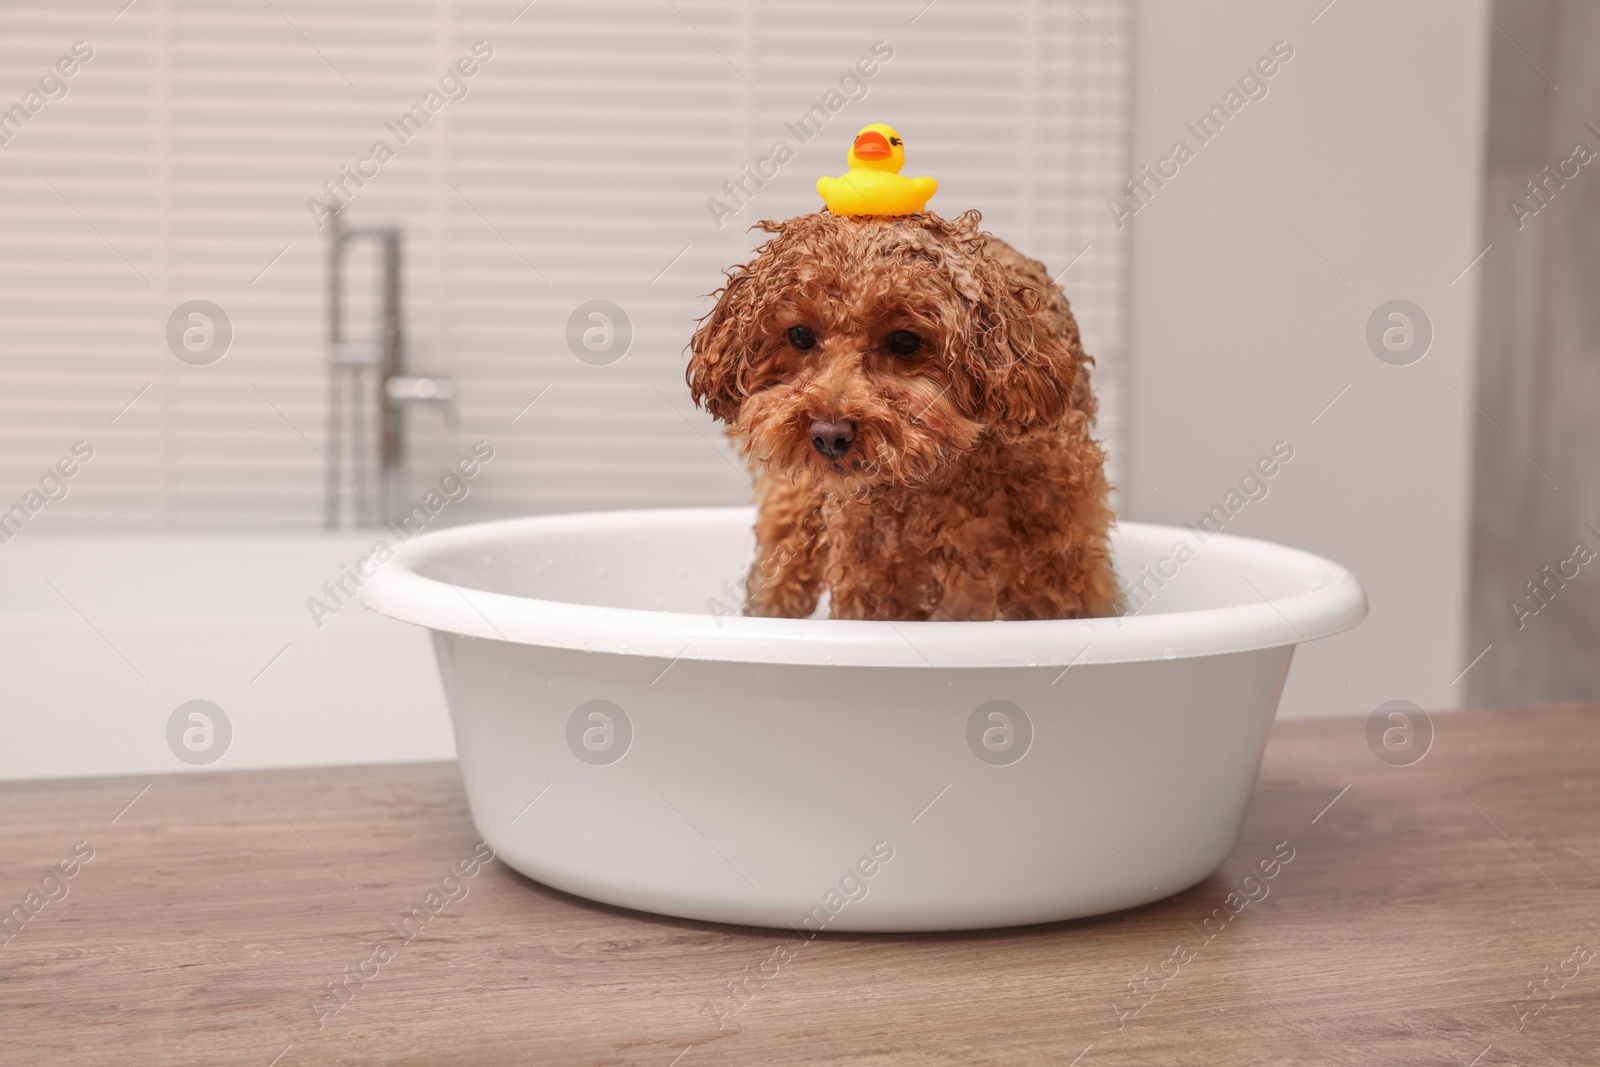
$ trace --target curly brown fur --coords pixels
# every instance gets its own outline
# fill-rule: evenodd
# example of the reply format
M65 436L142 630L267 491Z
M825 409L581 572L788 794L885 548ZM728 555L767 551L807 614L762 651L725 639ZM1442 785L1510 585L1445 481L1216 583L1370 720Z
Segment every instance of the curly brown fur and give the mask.
M1122 604L1107 545L1112 514L1102 452L1091 435L1097 407L1088 382L1089 365L1067 299L1042 266L980 229L977 211L948 220L929 212L903 217L842 217L823 212L758 225L773 236L750 263L734 268L693 338L687 380L696 401L725 423L758 471L757 558L748 580L748 614L772 617L809 617L826 587L835 619L964 620L1063 618L1115 614ZM812 441L815 420L845 423L855 434L843 455L832 456ZM896 331L908 331L922 342L910 356L891 350L910 344ZM792 327L806 327L815 343L804 349L790 335Z

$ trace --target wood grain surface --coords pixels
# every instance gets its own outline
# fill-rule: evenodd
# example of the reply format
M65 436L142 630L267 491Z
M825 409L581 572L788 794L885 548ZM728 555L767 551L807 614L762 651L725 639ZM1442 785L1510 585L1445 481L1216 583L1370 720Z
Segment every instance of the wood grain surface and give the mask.
M1431 1064L1600 1064L1600 708L1560 707L1435 715L1433 749L1412 767L1387 766L1369 750L1363 720L1284 723L1274 730L1241 843L1217 874L1187 892L1141 909L1090 920L998 932L929 936L825 935L806 943L792 932L709 926L597 906L532 883L493 861L474 871L475 836L453 763L0 785L0 909L23 908L0 943L0 1062L22 1064L590 1064L690 1067L713 1064Z

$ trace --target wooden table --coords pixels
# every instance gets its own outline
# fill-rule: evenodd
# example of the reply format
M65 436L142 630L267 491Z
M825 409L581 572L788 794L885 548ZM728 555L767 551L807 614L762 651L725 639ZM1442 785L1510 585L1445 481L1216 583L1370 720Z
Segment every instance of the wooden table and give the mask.
M298 1064L363 1062L497 1064L1080 1064L1598 1064L1600 1052L1600 708L1437 714L1433 750L1413 767L1387 766L1369 750L1362 720L1283 724L1275 729L1242 841L1218 874L1176 897L1124 914L1035 928L943 936L827 936L803 943L793 933L701 925L597 906L535 884L492 861L468 879L476 840L453 763L0 785L0 907L44 903L0 945L0 1062L26 1064ZM1242 880L1275 853L1293 855L1269 881Z

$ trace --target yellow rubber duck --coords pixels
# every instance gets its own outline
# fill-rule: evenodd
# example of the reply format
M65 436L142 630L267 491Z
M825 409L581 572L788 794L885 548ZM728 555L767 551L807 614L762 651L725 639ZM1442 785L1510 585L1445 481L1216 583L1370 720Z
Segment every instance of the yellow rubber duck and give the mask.
M869 124L859 131L847 155L849 171L840 177L821 177L817 183L817 190L831 213L844 216L874 215L895 216L921 212L939 185L931 177L905 178L899 174L905 160L902 140L896 130L884 124Z

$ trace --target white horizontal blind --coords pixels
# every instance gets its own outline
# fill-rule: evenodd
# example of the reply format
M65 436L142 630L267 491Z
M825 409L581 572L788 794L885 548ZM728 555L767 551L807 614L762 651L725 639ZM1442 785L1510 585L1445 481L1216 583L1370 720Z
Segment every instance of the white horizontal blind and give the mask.
M405 316L415 371L451 374L460 382L457 426L423 410L410 421L411 490L418 494L476 439L497 451L448 520L539 511L744 500L748 489L716 426L690 405L682 379L685 344L723 268L748 256L750 223L816 209L815 177L840 172L850 135L867 121L894 123L908 140L908 170L940 179L935 211L983 210L987 227L1060 272L1098 366L1103 432L1119 440L1123 346L1123 250L1103 203L1122 177L1128 117L1129 0L957 0L833 3L643 0L472 2L364 0L139 0L135 4L74 0L0 10L0 108L9 108L80 40L95 54L0 150L0 509L18 499L78 438L91 442L95 457L35 519L39 527L313 527L321 517L326 468L326 243L306 204L383 139L395 152L349 199L350 223L400 222L406 229ZM230 352L209 367L180 363L164 341L169 312L196 297L221 305L234 327ZM592 298L621 305L634 327L627 357L604 367L582 362L567 347L568 316ZM390 128L482 40L494 54L405 144ZM781 139L796 155L744 204L723 192ZM371 257L356 256L348 282L354 332L370 334L376 307ZM806 144L787 127L820 103L828 119ZM877 43L881 55L870 79L846 77ZM719 227L708 200L736 209Z

